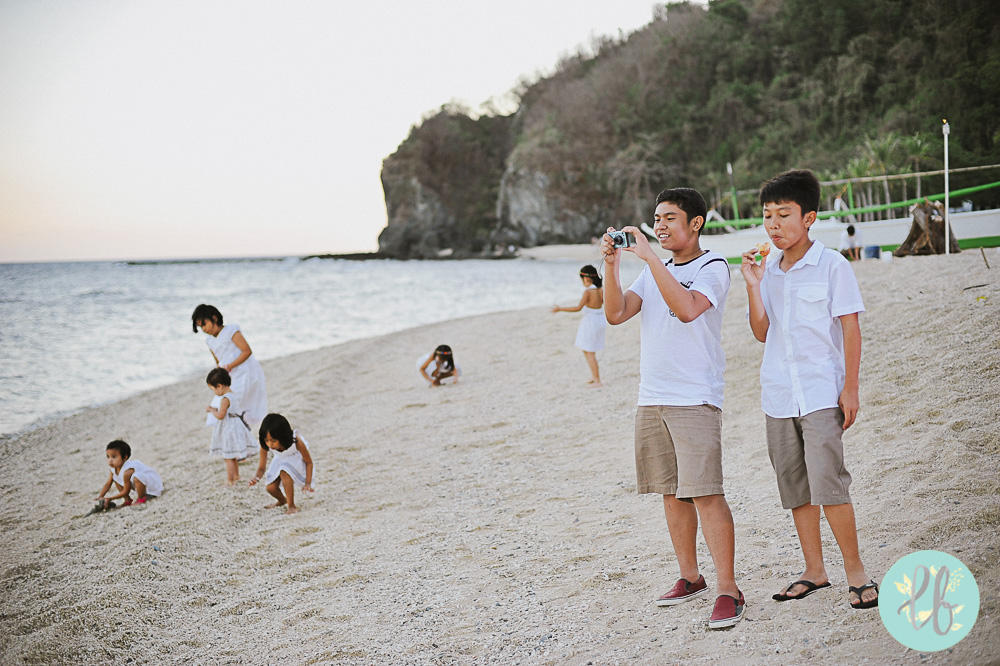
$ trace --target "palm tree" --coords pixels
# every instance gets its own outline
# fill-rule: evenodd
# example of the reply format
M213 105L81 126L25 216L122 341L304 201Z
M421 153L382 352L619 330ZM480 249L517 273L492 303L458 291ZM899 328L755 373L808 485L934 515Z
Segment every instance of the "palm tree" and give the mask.
M910 136L901 138L901 148L904 152L906 156L906 162L913 165L917 173L916 180L916 198L921 198L921 178L919 174L921 160L926 160L932 156L932 148L929 142L917 132Z
M890 168L899 163L900 143L900 137L894 131L874 139L866 140L863 149L864 154L870 160L874 174L885 176L889 174ZM888 178L882 180L884 186L885 202L887 206L891 203L891 199ZM886 210L887 218L891 219L895 217L894 210L890 208Z

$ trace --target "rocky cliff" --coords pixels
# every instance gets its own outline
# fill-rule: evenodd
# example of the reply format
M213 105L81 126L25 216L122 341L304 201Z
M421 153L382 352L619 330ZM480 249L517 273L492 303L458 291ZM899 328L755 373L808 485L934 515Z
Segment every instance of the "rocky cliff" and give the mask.
M671 185L699 188L712 207L731 189L750 189L787 168L811 168L824 180L897 173L933 164L942 151L940 121L945 116L955 129L951 136L952 155L964 165L1000 163L1000 13L988 2L912 3L882 0L715 0L706 6L683 3L658 4L652 22L632 35L595 40L589 53L563 59L554 73L518 90L520 105L514 116L471 116L467 110L448 105L419 124L383 165L382 177L389 222L379 239L381 256L403 258L491 256L507 247L586 242L610 225L636 224L648 218L656 192ZM905 181L885 183L885 196L897 202L908 197ZM976 206L1000 206L1000 189L974 195ZM980 174L953 174L952 189L982 183ZM760 40L760 34L786 34L788 40ZM923 186L942 191L941 178L931 178ZM757 206L750 196L738 203L745 212ZM732 163L734 184L729 181L726 163ZM803 25L823 26L820 30L802 30Z

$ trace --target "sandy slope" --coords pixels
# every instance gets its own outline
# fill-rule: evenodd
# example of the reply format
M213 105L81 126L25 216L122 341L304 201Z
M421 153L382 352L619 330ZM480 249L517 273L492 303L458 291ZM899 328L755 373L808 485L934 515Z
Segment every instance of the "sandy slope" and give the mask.
M889 637L876 612L852 611L835 543L824 525L832 587L796 603L776 604L769 597L801 570L791 515L781 509L764 445L756 375L762 351L744 322L745 288L735 271L723 335L728 361L724 430L726 489L737 526L737 574L749 604L746 621L729 631L707 631L711 598L664 610L651 604L677 577L658 496L636 496L631 438L638 369L638 322L609 329L607 351L599 355L605 388L583 389L588 373L581 353L571 347L578 319L537 309L465 319L265 362L273 410L286 414L312 444L318 488L294 517L266 510L263 489L222 487L223 466L206 455L211 430L200 426L211 394L199 378L76 415L0 444L0 517L6 548L0 562L0 662L5 663L392 663L699 663L727 659L734 663L997 663L1000 460L1000 256L988 272L977 250L956 255L857 264L865 300L861 420L846 437L864 559L878 579L898 557L923 547L951 551L965 562L981 584L982 610L972 634L949 653L918 656ZM106 475L103 446L116 436L129 440L139 458L160 470L169 491L149 506L84 516ZM430 390L415 376L414 359L443 341L452 345L465 374L459 386ZM703 570L711 583L715 575L702 542Z

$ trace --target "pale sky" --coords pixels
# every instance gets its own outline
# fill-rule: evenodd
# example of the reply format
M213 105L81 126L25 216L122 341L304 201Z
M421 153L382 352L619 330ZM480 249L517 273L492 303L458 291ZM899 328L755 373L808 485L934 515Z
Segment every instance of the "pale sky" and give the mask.
M589 45L593 36L633 32L652 20L652 0L555 0L304 1L0 0L0 262L294 255L373 251L387 219L379 175L382 160L394 151L422 116L455 99L474 108L492 98L503 99L521 77L551 72L559 58Z

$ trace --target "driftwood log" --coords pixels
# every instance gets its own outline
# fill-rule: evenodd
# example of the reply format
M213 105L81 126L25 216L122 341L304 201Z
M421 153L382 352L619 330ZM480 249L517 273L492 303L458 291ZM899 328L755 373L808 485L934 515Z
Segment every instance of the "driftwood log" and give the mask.
M945 239L944 206L939 202L931 202L925 199L924 203L912 206L910 210L912 217L912 224L908 235L904 242L893 252L893 256L945 254ZM954 229L950 231L950 252L956 253L960 251L959 246L954 234Z

